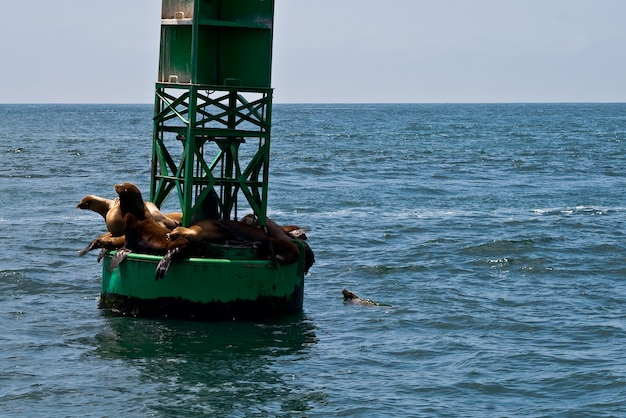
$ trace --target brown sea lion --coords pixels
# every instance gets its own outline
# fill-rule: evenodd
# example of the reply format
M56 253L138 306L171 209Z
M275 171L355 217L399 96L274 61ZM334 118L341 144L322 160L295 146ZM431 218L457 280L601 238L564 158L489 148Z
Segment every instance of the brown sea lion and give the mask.
M304 245L305 253L304 251L305 259L305 274L307 273L315 261L314 254L307 241L307 237L304 233L304 229L297 226L290 226L282 227L268 217L266 223L267 234L272 238L286 240L299 239ZM241 222L254 226L258 225L256 216L252 214L247 214L241 220Z
M85 196L78 204L76 208L91 210L99 214L105 219L105 223L108 231L115 236L123 235L122 218L122 214L119 205L119 197L113 200L94 195ZM153 202L145 202L145 206L147 207L155 221L165 227L171 230L180 225L182 220L182 213L173 213L163 214Z
M183 227L177 227L168 234L170 240L175 241L183 239L190 243L177 246L173 245L158 265L155 275L157 280L164 277L170 265L174 258L181 258L190 253L196 251L202 243L226 244L235 242L240 243L255 243L258 247L258 256L263 259L271 260L281 265L293 264L299 260L299 247L289 240L272 238L262 230L242 222L226 220L202 220L187 228Z
M173 229L178 226L181 226L182 224L183 213L181 212L172 212L164 214L165 217L174 222L173 226L164 224L164 226L168 227L168 229ZM153 216L154 218L154 214L153 212Z
M94 195L87 195L78 203L77 208L83 210L91 210L99 214L104 218L107 229L113 236L118 236L123 235L121 221L121 213L119 210L119 199L109 199Z
M299 250L296 245L287 240L274 239L262 230L242 222L226 220L204 220L196 223L188 228L178 227L169 233L169 238L173 240L184 238L192 243L199 243L203 242L221 244L234 241L239 242L255 242L259 244L259 248L261 252L261 257L274 260L281 264L290 264L296 262L299 256Z
M78 204L77 208L83 210L91 210L101 215L104 219L108 232L100 236L94 240L82 250L77 253L81 257L91 250L99 248L103 250L96 260L99 262L104 254L105 251L117 249L122 246L124 241L122 229L120 211L115 209L119 207L119 199L109 199L94 195L85 196Z
M114 187L119 196L119 206L122 216L122 223L124 238L124 245L118 249L112 260L110 268L113 269L126 258L127 254L131 252L137 252L146 254L165 255L169 249L184 245L188 243L187 239L182 238L175 240L168 239L168 234L170 230L155 221L149 209L144 202L140 191L133 183L116 184Z
M191 218L191 223L194 224L201 220L216 219L220 219L220 199L217 193L213 188L208 189L203 189L198 199L202 199L201 202L195 202L200 204L200 210L194 213Z
M77 205L77 209L87 209L96 212L105 218L107 213L113 206L113 205L118 204L117 199L109 199L94 195L86 195Z
M146 207L148 208L153 218L156 222L169 229L173 229L181 225L182 221L182 212L178 212L163 214L159 209L153 202L145 202Z
M361 299L360 297L344 288L343 290L342 288L342 292L344 299L344 301L347 301L367 306L391 306L389 305L383 304L367 299Z
M288 225L286 226L281 226L281 229L288 234L297 239L303 240L307 240L308 238L306 234L307 230L295 225Z

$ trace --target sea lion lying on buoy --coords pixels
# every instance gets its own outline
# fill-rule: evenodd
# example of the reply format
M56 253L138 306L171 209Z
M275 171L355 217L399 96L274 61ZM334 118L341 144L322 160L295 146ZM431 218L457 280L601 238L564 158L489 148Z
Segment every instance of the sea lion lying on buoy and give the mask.
M174 243L168 240L167 235L170 229L155 221L150 206L145 204L138 188L132 183L115 184L114 188L119 196L117 201L109 211L119 209L120 229L115 232L122 233L114 237L112 232L108 232L95 239L84 249L77 253L81 256L94 249L99 248L104 249L98 257L99 262L106 250L117 250L111 262L110 267L111 271L123 261L130 252L134 251L148 254L163 255L167 252L169 245L174 244L179 245L183 242ZM88 202L98 202L92 206L101 209L108 203L103 199L87 199Z
M189 242L183 238L175 240L168 239L169 229L156 222L151 213L150 209L145 205L140 191L136 185L127 182L122 184L116 184L114 188L119 197L119 207L121 211L124 240L123 246L117 250L111 262L110 269L112 270L123 261L130 252L137 252L146 254L165 255L169 249L185 245Z
M78 203L77 208L83 210L91 210L101 215L104 219L108 232L100 236L94 240L82 250L78 252L78 256L82 256L94 249L102 249L101 253L97 256L97 261L100 262L106 251L119 249L124 246L124 228L122 224L122 214L119 197L113 199L109 199L94 195L87 195ZM175 212L173 213L163 214L153 202L145 202L145 206L155 221L164 227L170 230L180 225L182 221L182 213Z
M262 259L271 260L281 265L291 264L297 262L299 257L299 248L295 244L288 240L272 238L262 230L242 222L227 220L204 220L188 227L177 227L168 234L169 239L174 242L178 241L182 244L172 244L170 248L157 267L155 275L156 280L163 278L174 259L183 258L194 251L198 251L203 243L223 244L235 242L244 243L255 243L258 247L258 256Z
M202 202L196 202L196 204L200 203L200 210L192 215L191 219L191 223L194 224L201 220L216 219L221 219L220 208L220 199L218 195L212 187L207 193L206 189L203 189L200 195L199 199L202 198ZM204 198L201 197L205 194Z
M86 209L91 210L99 214L104 218L107 229L113 236L119 236L123 235L122 218L122 213L119 204L119 198L113 199L109 199L94 195L85 196L78 204L77 208L82 210ZM151 202L145 202L145 205L150 212L155 221L165 227L171 230L180 225L182 220L182 213L177 213L163 214L155 204Z
M99 214L104 218L107 229L113 236L118 236L122 235L121 214L119 210L119 199L109 199L94 195L88 195L81 200L76 207L82 210L91 210Z
M381 304L377 302L367 299L361 299L360 297L344 288L343 290L342 288L342 292L344 299L344 301L347 301L368 306L391 306L389 305Z
M268 217L266 223L267 234L272 238L285 240L289 241L293 239L299 239L304 245L305 253L305 274L307 273L315 261L314 254L307 241L307 237L304 230L298 226L284 226L282 227ZM257 220L256 216L252 214L247 214L240 221L253 226L257 226Z
M308 238L306 234L307 230L295 225L288 225L286 226L281 226L281 229L289 235L293 237L294 238L299 239L305 242Z

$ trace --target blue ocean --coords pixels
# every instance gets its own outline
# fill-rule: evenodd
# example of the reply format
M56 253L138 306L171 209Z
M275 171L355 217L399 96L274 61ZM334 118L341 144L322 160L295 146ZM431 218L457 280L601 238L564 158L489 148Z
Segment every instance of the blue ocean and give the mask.
M75 254L106 228L98 214L76 210L76 204L88 193L114 198L113 184L130 180L148 193L152 126L152 105L0 105L0 416L49 417L407 417L626 417L626 104L417 104L299 105L275 104L274 108L270 168L269 216L280 223L305 227L317 261L305 279L304 311L300 315L260 321L199 322L116 317L98 309L102 268L93 252L82 258ZM371 306L343 301L343 288L380 304Z

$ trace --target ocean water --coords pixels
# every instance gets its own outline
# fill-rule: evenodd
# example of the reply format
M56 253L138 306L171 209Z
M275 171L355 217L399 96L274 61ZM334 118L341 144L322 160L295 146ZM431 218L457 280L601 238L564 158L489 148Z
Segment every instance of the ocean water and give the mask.
M98 215L74 208L86 194L114 197L113 184L129 180L148 190L152 107L148 105L0 105L0 416L161 417L219 416L364 417L446 416L603 417L626 416L626 104L298 105L274 105L269 215L279 223L305 226L317 260L306 279L303 315L266 321L209 323L113 317L97 309L101 270L94 253L80 259L75 253L105 229ZM366 306L342 301L342 287L387 306Z

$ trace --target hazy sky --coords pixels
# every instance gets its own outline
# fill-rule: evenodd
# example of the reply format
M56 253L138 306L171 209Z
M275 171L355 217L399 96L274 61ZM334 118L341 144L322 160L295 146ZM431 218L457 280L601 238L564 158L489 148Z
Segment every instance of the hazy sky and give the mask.
M537 102L626 101L626 0L389 0L382 2L355 0L276 0L273 70L276 103L351 102ZM92 102L101 103L151 103L157 73L161 0L31 0L11 3L5 10L0 29L0 103Z

